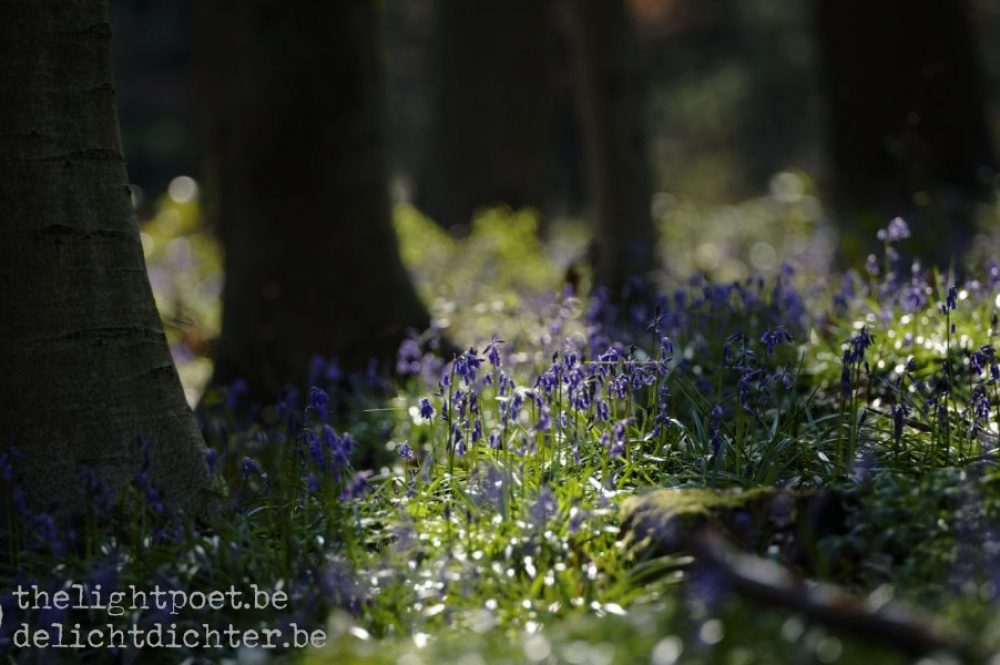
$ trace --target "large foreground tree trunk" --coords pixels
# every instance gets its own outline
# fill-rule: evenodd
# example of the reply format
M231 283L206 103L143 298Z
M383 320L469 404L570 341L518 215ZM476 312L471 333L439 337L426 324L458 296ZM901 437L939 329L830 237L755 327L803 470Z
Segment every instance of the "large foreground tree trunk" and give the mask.
M208 0L195 4L195 52L197 88L211 214L218 226L226 253L223 328L216 354L216 385L242 377L260 397L275 397L286 383L303 383L312 353L338 358L347 370L364 368L370 358L392 359L408 328L424 330L429 317L415 294L399 258L397 241L389 217L384 149L382 66L374 2L358 0L299 4L276 0Z
M153 300L133 214L115 108L107 1L0 0L0 311L0 405L2 420L0 447L15 445L24 457L16 466L24 475L26 497L34 507L70 509L82 496L81 463L95 470L109 487L119 488L135 476L143 457L135 445L138 436L151 442L152 478L176 506L200 504L210 486L201 437L180 385Z
M648 280L657 265L656 235L651 216L651 192L645 128L645 85L634 28L624 0L603 0L592 2L565 1L567 26L575 49L578 66L579 103L588 178L588 194L595 219L596 283L608 287L613 294L619 295L628 277L635 276Z
M902 215L910 220L916 249L945 262L963 250L973 234L970 202L989 195L994 161L985 113L974 41L963 0L929 0L905 4L888 0L820 0L818 26L828 107L828 131L835 202L848 216L869 215L871 223L848 223L847 229L867 237L894 215Z
M544 0L436 0L430 67L431 124L425 165L417 181L416 203L425 213L445 228L466 226L477 208L504 203L515 207L532 206L542 209L553 195L553 84L550 64L553 49L550 1Z

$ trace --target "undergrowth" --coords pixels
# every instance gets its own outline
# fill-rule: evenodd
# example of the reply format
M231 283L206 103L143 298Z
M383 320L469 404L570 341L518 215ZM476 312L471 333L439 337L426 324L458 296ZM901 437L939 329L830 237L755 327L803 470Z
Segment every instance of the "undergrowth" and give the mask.
M345 382L334 359L314 359L309 385L292 389L275 405L248 404L238 383L210 399L200 418L209 448L205 463L230 489L224 506L208 520L170 512L167 490L150 485L145 467L126 491L111 495L81 468L90 498L79 520L67 523L28 510L21 499L16 448L0 458L9 524L0 581L4 589L31 583L45 589L151 587L206 591L252 585L288 593L287 608L223 613L187 609L180 618L140 610L112 620L123 625L176 621L184 625L295 626L326 629L330 645L310 653L280 647L268 655L312 662L727 662L905 662L901 655L780 610L762 608L692 572L689 558L670 554L638 565L623 544L618 514L623 500L652 487L834 489L854 499L837 533L808 544L822 559L810 573L853 591L936 615L948 629L993 650L1000 647L996 608L1000 568L1000 474L996 466L1000 389L997 344L1000 266L964 278L901 262L899 250L909 232L895 219L880 235L885 251L834 284L821 284L788 263L770 275L721 284L696 274L664 294L635 283L623 301L599 292L584 299L569 291L510 299L480 313L484 320L503 318L494 335L477 323L438 327L470 345L452 359L436 356L431 336L409 340L400 349L396 379L363 375ZM500 254L536 256L529 271L496 268L493 278L509 292L557 279L533 244L534 222L524 217L508 237L484 220L473 236ZM107 614L92 610L19 612L4 592L2 639L8 647L16 624L106 624ZM439 320L446 317L448 296L422 281ZM156 658L219 658L232 651L180 650ZM761 541L747 546L782 561L781 550ZM461 250L441 241L453 262ZM120 651L121 660L152 658Z

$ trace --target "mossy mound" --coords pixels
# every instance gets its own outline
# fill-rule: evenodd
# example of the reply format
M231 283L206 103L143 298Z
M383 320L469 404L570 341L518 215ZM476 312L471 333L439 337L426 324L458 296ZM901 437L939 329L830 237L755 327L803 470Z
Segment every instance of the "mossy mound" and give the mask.
M770 487L746 489L716 490L693 488L658 489L626 500L622 508L621 533L630 556L636 561L685 552L693 534L710 523L724 530L731 539L747 550L778 557L787 563L812 569L815 562L817 543L825 537L842 529L845 512L845 495L832 491L798 492Z

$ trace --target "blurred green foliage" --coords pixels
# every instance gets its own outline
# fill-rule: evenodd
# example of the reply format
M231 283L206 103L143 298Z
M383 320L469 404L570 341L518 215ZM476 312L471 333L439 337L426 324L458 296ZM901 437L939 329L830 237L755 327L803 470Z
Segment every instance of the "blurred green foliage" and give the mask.
M211 343L221 330L222 253L219 243L203 223L198 203L198 187L194 180L185 175L173 179L167 191L155 201L153 215L140 224L141 239L156 304L164 324L170 348L189 402L196 402L211 376Z

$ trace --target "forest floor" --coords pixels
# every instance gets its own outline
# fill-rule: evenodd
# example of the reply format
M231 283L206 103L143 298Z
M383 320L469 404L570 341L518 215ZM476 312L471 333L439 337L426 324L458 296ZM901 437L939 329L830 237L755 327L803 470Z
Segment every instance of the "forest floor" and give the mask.
M743 258L720 245L688 252L711 266L681 266L667 294L634 288L624 304L596 295L582 299L562 288L563 267L583 243L544 244L536 239L533 217L497 211L487 214L462 242L446 237L409 209L397 213L403 253L441 332L468 348L457 358L439 358L433 335L411 340L400 349L397 381L370 375L345 379L332 361L316 358L309 384L264 410L245 403L239 385L207 397L201 417L211 451L205 463L229 485L228 503L209 521L168 513L142 482L108 503L95 487L87 519L70 532L43 515L23 515L23 528L7 536L12 566L0 571L3 589L30 582L54 590L76 583L108 589L162 585L191 592L255 585L289 595L288 607L226 612L189 609L180 624L324 630L327 645L313 651L242 649L232 654L249 663L262 656L313 663L741 663L811 662L878 663L986 661L1000 646L1000 469L996 466L1000 417L1000 358L997 353L1000 265L988 264L962 276L899 265L906 229L895 222L881 234L883 251L862 270L831 279L804 231L797 240L761 238ZM105 623L100 611L30 612L23 621ZM168 659L221 658L223 652L179 648ZM166 617L128 612L115 622L151 625ZM16 459L0 460L11 493ZM798 248L786 265L784 241ZM3 624L0 640L12 639L11 623ZM772 224L788 229L786 210ZM158 243L154 226L143 240Z

